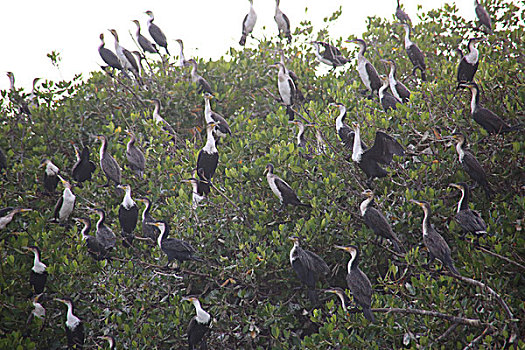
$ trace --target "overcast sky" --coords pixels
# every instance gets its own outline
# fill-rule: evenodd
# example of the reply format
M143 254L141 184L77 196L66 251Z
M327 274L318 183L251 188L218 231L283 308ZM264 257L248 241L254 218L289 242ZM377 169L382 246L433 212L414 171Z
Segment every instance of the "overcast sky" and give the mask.
M14 71L17 87L30 87L34 76L53 80L70 79L75 73L83 73L86 78L89 72L95 70L103 63L98 54L99 34L104 32L106 37L106 47L114 49L114 41L107 29L116 28L123 46L132 50L136 48L128 32L135 33L135 25L130 21L136 19L140 21L144 34L148 37L146 9L155 13L155 23L167 34L169 51L175 56L178 52L178 46L174 39L180 38L184 41L186 57L196 56L215 59L225 54L231 46L239 48L242 21L249 9L249 0L161 0L146 1L132 0L81 1L63 0L2 0L0 27L2 34L2 53L0 57L0 89L8 88L9 84L5 71ZM280 8L289 18L294 29L300 21L311 20L315 30L324 28L323 18L329 16L342 5L343 14L330 29L331 37L346 37L351 34L360 35L365 29L366 17L375 15L391 19L396 7L396 0L372 0L366 1L344 0L281 0ZM276 35L277 29L273 18L275 7L275 0L254 0L254 6L258 19L253 34L259 38ZM417 22L417 14L443 5L454 0L401 0L412 21ZM460 15L470 20L475 18L473 0L455 0ZM53 66L46 54L54 50L61 53L60 72ZM255 45L252 39L248 38L247 46ZM418 12L417 3L423 4L423 9Z

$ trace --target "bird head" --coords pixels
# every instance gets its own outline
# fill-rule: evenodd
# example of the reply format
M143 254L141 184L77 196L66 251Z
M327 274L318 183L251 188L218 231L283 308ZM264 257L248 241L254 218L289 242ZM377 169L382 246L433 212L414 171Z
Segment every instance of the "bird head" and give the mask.
M452 138L458 142L459 143L463 144L466 140L466 139L463 133L457 132L452 135Z
M40 163L39 168L47 167L46 166L50 163L52 162L48 159L45 159Z
M204 94L204 98L207 100L211 100L215 97L213 95L207 92Z
M289 240L293 242L295 243L293 244L299 243L299 238L296 236L291 236L287 238L289 239Z
M70 307L73 305L73 302L71 298L67 297L63 297L61 298L55 298L54 300L62 303Z
M40 254L40 249L38 247L34 246L23 246L25 247L21 247L24 249L35 254Z
M426 212L430 212L430 204L428 202L424 201L420 201L413 199L411 199L410 202L418 205Z
M154 17L153 12L149 10L144 13L146 14L151 18L153 19Z
M139 29L140 29L140 24L138 20L132 20L132 22L136 24Z
M458 182L460 183L451 183L447 186L452 187L453 187L458 189L464 192L468 185L467 184L463 182Z
M324 292L326 293L330 293L342 296L344 296L345 293L344 292L340 287L331 287L333 288L325 289Z
M374 197L374 194L372 190L368 189L366 189L366 190L362 192L362 196L363 195L368 198L373 197Z
M359 129L360 131L360 127L359 123L358 123L354 121L353 123L352 121L352 126L353 130L357 132Z
M357 248L355 245L343 246L335 245L334 247L338 249L344 250L352 255L356 254L358 249Z
M269 173L273 173L274 167L275 166L271 163L268 163L265 169L264 174Z
M108 30L114 37L116 41L120 40L118 39L118 35L115 29L108 29Z
M67 188L71 189L71 187L72 187L70 183L59 175L57 173L57 176L65 188Z

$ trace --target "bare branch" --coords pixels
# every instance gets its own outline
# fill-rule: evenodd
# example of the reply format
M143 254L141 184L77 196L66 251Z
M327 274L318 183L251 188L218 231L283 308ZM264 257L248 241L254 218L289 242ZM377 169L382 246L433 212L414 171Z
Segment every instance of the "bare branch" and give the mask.
M389 308L376 308L371 310L373 312L395 313L410 314L416 314L435 317L444 319L454 323L477 327L493 327L488 324L483 322L479 319L466 318L459 316L455 316L434 311L415 309Z

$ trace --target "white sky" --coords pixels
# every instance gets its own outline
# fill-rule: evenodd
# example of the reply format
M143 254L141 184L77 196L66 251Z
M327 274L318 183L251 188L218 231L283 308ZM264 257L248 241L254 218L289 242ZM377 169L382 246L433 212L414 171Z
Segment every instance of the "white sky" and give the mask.
M76 73L86 73L98 69L103 62L98 54L99 34L104 32L107 47L113 50L115 41L107 29L116 28L122 45L130 50L136 48L128 32L135 32L135 24L130 21L137 18L141 23L142 33L148 37L145 10L151 10L155 15L155 22L166 34L171 55L176 55L179 50L175 39L180 38L184 41L186 58L196 56L215 59L225 54L230 47L240 48L239 43L242 21L249 9L249 2L245 0L150 0L107 1L93 0L84 1L68 0L2 0L0 24L3 51L0 57L0 89L9 88L9 83L5 72L12 71L15 75L15 86L29 88L34 76L52 80L69 79ZM353 0L281 0L280 8L289 18L293 29L300 21L311 20L315 31L324 27L323 18L329 16L342 5L343 14L330 28L330 37L346 37L351 34L360 35L366 28L366 17L375 15L391 19L396 7L396 0L371 0L364 2ZM257 38L276 35L277 29L273 19L275 4L274 0L253 0L258 19L253 33ZM403 6L413 21L417 22L417 4L423 4L423 11L442 6L446 2L451 3L455 0L402 0ZM473 0L456 0L460 15L471 21L475 18ZM46 54L54 50L61 53L60 72L54 67ZM248 37L247 46L255 45L254 40Z

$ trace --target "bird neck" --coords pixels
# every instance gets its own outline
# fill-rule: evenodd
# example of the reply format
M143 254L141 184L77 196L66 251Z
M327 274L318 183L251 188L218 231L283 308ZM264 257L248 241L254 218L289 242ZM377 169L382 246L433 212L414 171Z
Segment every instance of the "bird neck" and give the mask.
M359 41L360 51L359 49L358 56L358 60L364 58L364 55L366 51L367 47L366 43L363 41L364 42Z
M155 101L155 105L153 114L153 118L157 124L158 123L162 120L160 119L162 119L160 115L160 103L157 101Z
M340 113L338 117L336 119L336 130L338 131L343 127L343 123L346 116L346 107L342 106L341 108L340 106Z
M86 240L88 237L88 233L90 229L90 225L87 223L85 223L83 229L82 227L81 232L83 240Z
M290 254L289 259L290 257L290 263L293 264L293 262L295 259L295 257L297 249L300 249L298 241L294 241L294 244L291 250L290 249Z
M461 210L465 210L469 209L468 205L469 197L469 190L464 188L461 188L462 195L458 203L458 207L457 210L458 214Z
M99 219L97 223L97 230L100 229L100 225L101 227L104 223L105 219L105 215L103 214L99 214Z
M212 122L211 115L212 112L210 100L207 97L205 100L205 119L207 123Z
M363 150L361 146L360 132L360 128L357 128L353 131L355 132L352 156L352 160L356 162L360 162L363 151Z
M137 39L141 36L140 27L141 26L137 25L136 35Z
M396 67L395 65L390 65L389 77L390 81L395 81Z
M102 145L101 143L99 154L100 152L100 158L101 160L104 156L106 152L107 146L107 144L105 139L102 139Z
M51 162L48 162L46 165L46 169L45 171L48 176L52 176L57 175L58 171L59 173L59 168Z
M75 197L70 188L68 187L67 186L64 190L63 195L64 200L68 200L76 198Z
M388 89L389 85L389 84L388 80L385 80L380 88L378 92L379 98L381 99L383 98L385 94L385 90Z
M197 63L195 62L191 62L192 66L191 75L194 80L197 76Z
M165 228L160 228L159 226L160 231L161 231L157 239L158 246L161 248L163 239L164 239L166 231L166 226L163 227Z
M477 48L476 47L476 43L474 42L470 42L468 46L469 52L464 57L466 61L470 64L475 64L478 62L479 56L479 52Z
M101 39L101 42L99 46L99 50L105 47L105 43L104 39Z
M405 48L407 48L413 44L411 40L410 39L410 27L408 25L404 25L405 35L405 39L404 37L405 43Z
M127 147L128 153L130 149L134 146L135 142L136 142L134 138L133 137L128 141L127 146Z
M337 293L338 298L340 299L343 310L346 310L346 305L344 297L344 293L343 295L342 292L341 293Z
M373 197L372 196L367 198L360 204L360 207L361 215L364 216L368 208L369 204L373 201Z
M217 152L216 148L215 141L212 128L207 128L207 140L204 149L207 153L215 153Z
M143 211L142 216L142 220L144 221L146 217L147 214L148 216L150 209L151 203L148 201L146 201L145 204L146 205L144 210Z
M471 100L471 113L474 113L478 106L479 102L479 89L475 87L472 87L471 90L472 95Z
M43 263L40 260L40 255L38 252L34 252L34 264L32 270L36 273L43 273L45 270L47 266Z
M127 209L128 209L135 205L135 203L131 197L131 188L127 186L126 191L122 204L122 206Z
M201 324L205 324L209 322L211 318L211 316L204 310L202 308L199 301L198 300L194 300L193 303L194 306L196 311L196 321Z
M424 211L424 216L422 224L422 231L424 236L426 236L428 234L430 227L430 213L429 211L425 206Z
M305 126L302 124L298 124L299 132L298 130L297 140L299 144L305 141L304 138Z
M347 266L347 272L349 273L353 270L357 269L358 265L358 255L357 252L354 256L354 254L352 254Z
M13 91L15 90L15 80L14 75L11 74L7 77L9 78L10 86L10 90Z
M69 329L73 329L77 327L80 322L80 319L73 314L73 307L71 303L68 303L67 305L68 309L67 314L67 319L66 324Z
M458 141L456 145L456 150L458 154L459 160L461 162L463 161L464 153L465 155L463 148L464 141Z

